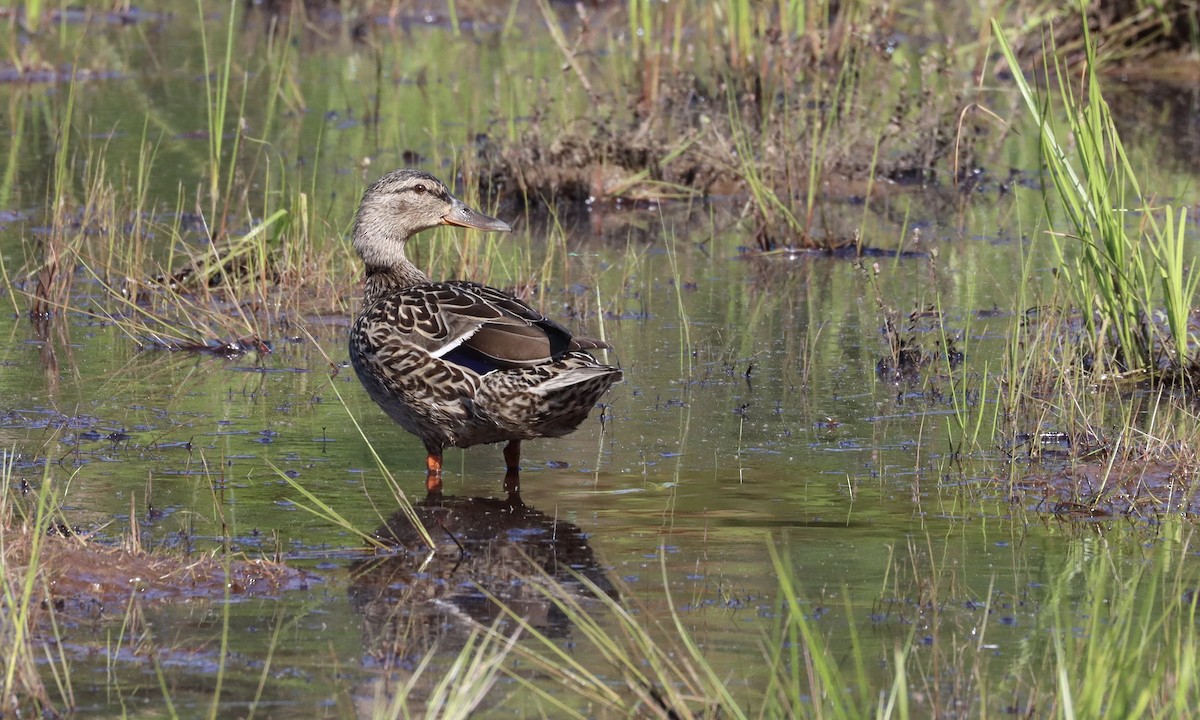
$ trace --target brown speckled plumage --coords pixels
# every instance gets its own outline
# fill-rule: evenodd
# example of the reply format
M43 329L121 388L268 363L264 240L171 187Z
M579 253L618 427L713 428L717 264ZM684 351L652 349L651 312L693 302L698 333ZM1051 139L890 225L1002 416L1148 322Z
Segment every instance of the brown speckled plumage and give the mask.
M564 436L578 427L604 392L622 377L619 369L598 363L586 350L608 348L604 342L572 336L569 331L517 299L498 290L470 281L432 282L404 254L404 244L416 233L443 223L492 231L510 231L507 223L477 213L452 196L442 182L422 171L398 170L382 177L365 192L354 224L354 246L366 264L365 297L349 338L351 363L368 394L398 424L421 439L427 449L427 490L437 493L441 486L441 455L444 448L508 441L505 453L509 486L516 486L521 439Z

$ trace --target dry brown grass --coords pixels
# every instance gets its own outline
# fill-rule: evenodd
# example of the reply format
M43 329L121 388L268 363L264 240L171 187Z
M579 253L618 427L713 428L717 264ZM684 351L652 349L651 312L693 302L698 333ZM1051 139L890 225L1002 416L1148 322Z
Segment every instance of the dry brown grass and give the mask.
M153 552L131 547L114 547L80 536L53 532L45 535L36 561L38 565L35 596L42 598L41 611L51 606L59 613L94 617L99 614L122 613L134 595L144 602L201 599L219 600L225 597L227 584L230 595L238 596L270 596L286 590L307 587L313 576L284 564L264 559L223 559L210 554L191 556L181 554ZM31 554L33 529L22 527L6 532L2 549L6 582L17 582L27 569Z

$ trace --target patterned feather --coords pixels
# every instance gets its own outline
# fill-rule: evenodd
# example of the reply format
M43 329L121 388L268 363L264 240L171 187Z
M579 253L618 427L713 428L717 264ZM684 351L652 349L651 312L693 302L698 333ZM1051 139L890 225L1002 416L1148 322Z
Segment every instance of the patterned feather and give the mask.
M415 233L442 223L507 232L507 224L466 207L432 176L418 171L402 170L385 175L365 192L355 223L354 246L367 265L364 303L350 333L350 360L366 391L393 420L422 440L429 454L427 488L440 490L441 454L445 447L509 441L505 455L513 474L521 440L565 435L576 429L606 391L623 377L620 369L600 363L585 350L610 348L603 341L573 336L570 331L509 294L471 281L432 282L406 259L404 245Z

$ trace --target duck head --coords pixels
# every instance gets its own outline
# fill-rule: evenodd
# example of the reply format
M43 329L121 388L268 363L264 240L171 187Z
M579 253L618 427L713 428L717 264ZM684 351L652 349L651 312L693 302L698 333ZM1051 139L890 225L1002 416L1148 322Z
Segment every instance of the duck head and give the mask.
M369 267L398 268L407 263L403 247L409 239L421 231L441 225L452 225L492 232L510 232L512 228L508 223L478 212L451 194L445 184L430 174L420 170L402 169L385 174L365 191L355 218L353 237L353 246Z

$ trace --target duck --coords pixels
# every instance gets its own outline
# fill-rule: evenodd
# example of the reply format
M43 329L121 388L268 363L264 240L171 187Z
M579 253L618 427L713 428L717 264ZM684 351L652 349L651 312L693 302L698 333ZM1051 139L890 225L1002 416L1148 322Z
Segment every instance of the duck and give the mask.
M453 195L444 183L421 169L397 169L382 176L365 190L353 222L352 244L365 266L362 304L349 332L349 360L368 396L395 422L422 442L426 451L426 492L441 495L444 449L504 442L505 486L509 492L518 491L522 440L560 437L575 431L607 391L623 377L621 369L601 363L588 351L612 349L605 341L578 336L509 293L469 280L433 281L409 260L405 246L418 233L444 224L491 232L512 232L510 224L478 212Z

